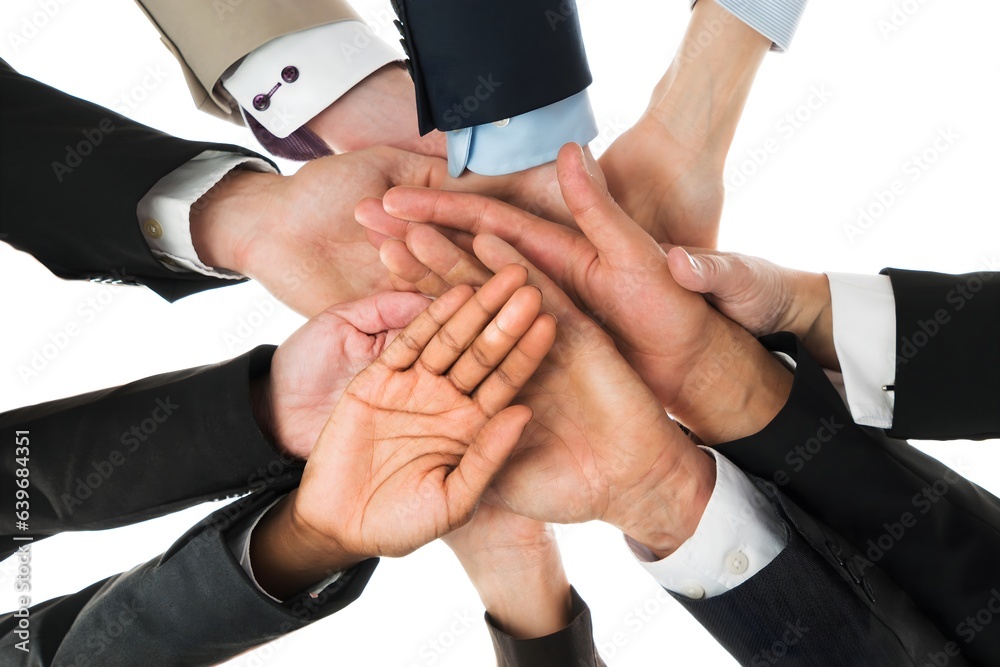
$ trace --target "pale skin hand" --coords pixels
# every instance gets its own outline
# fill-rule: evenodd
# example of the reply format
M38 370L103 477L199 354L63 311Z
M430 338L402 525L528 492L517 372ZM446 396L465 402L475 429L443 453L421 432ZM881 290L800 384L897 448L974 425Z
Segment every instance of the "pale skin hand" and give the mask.
M833 338L832 299L827 275L784 268L763 259L731 253L688 253L684 248L674 248L668 252L668 263L674 279L684 288L701 293L721 312L757 336L784 331L796 334L819 363L833 370L840 369Z
M365 238L365 230L357 224L353 212L356 201L367 196L380 196L393 185L438 186L447 174L445 161L390 148L379 147L344 155L321 158L306 164L291 177L234 169L191 207L191 235L199 258L210 266L236 271L260 282L271 294L297 312L310 317L334 305L391 289L388 273Z
M622 208L659 242L711 248L716 245L724 198L723 173L725 161L755 76L772 43L711 0L700 0L694 7L687 32L668 71L655 88L647 110L634 127L618 138L599 160L610 190Z
M528 639L546 636L562 630L571 622L572 602L569 582L563 566L553 531L548 525L484 503L480 506L471 522L442 538L456 555L479 594L494 624L515 639Z
M540 313L541 297L537 289L525 286L526 271L510 266L475 294L470 287L455 288L429 306L349 385L325 427L305 469L300 487L267 513L255 531L250 548L256 580L271 594L283 599L324 578L329 572L344 569L372 556L403 556L469 522L482 496L509 457L532 413L525 406L508 406L551 347L555 334L555 318Z
M434 157L447 158L445 136L440 132L434 131L423 137L419 135L413 83L405 68L390 63L373 73L308 122L306 126L321 138L336 153L345 153L379 145L389 146Z
M792 377L745 330L718 314L698 295L681 288L670 276L665 251L615 204L601 183L587 172L578 146L568 145L559 154L559 173L562 192L583 234L541 219L486 197L407 188L390 191L383 200L384 210L371 200L360 203L357 212L360 221L383 236L408 238L406 221L428 222L473 233L490 233L503 237L577 299L616 335L618 347L667 409L711 445L751 434L768 424L787 399ZM407 268L406 275L416 278L420 273L445 275L427 268L424 257L407 253L405 258L398 242L384 241L381 256ZM453 252L450 258L459 268L471 261ZM745 385L733 382L732 377L747 377ZM422 285L435 279L428 276L420 279Z
M273 358L269 375L256 389L255 411L261 428L276 444L279 450L295 458L307 458L335 406L353 378L376 359L401 330L426 308L429 302L425 297L411 293L386 292L363 300L335 306L314 317L279 346Z
M477 259L469 257L446 238L424 225L414 225L406 241L428 264L420 267L439 274L429 285L444 286L442 277L478 285L491 276L489 268L517 261L529 269L531 281L542 289L545 308L559 318L560 326L555 346L529 385L522 391L518 401L531 407L536 417L504 472L496 479L490 501L523 515L554 522L567 523L599 519L611 523L665 557L693 533L714 486L714 465L668 418L655 397L617 351L609 336L579 311L559 288L506 243L496 237L480 236L474 241Z

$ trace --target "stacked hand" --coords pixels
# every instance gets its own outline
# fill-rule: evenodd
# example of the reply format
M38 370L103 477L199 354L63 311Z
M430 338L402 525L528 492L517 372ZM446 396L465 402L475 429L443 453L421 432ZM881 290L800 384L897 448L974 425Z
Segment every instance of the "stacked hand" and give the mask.
M322 578L326 572L343 569L377 555L402 556L468 522L487 488L512 451L531 416L529 408L508 405L533 374L551 346L555 335L555 319L540 313L541 298L537 289L525 287L526 271L513 266L501 272L477 293L467 286L454 289L436 300L390 343L387 349L349 384L323 430L307 464L301 486L270 511L256 530L251 552L258 581L275 595L289 595Z

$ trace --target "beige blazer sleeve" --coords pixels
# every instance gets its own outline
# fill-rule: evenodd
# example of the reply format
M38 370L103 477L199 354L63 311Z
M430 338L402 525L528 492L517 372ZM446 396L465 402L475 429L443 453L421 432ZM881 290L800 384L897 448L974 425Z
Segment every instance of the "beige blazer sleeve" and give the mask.
M345 0L177 0L135 0L141 9L161 34L162 41L180 63L196 106L201 110L238 124L244 123L234 100L219 83L223 73L253 50L278 37L313 27L346 20L360 20L359 16Z

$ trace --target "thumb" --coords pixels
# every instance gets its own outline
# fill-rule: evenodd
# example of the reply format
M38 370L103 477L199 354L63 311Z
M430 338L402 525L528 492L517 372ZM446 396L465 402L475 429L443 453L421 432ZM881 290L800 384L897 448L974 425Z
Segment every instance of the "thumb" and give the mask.
M584 151L578 144L566 144L560 151L557 162L558 179L563 197L579 228L600 252L621 256L622 251L644 250L656 245L652 238L619 207L609 193L603 179L603 174L599 179L588 170L588 162Z
M464 525L472 516L480 500L511 455L533 414L528 406L516 405L507 408L495 415L483 428L465 453L456 469L446 479L446 494L451 530Z
M745 268L743 264L724 254L689 254L683 247L674 247L667 254L668 266L672 276L679 285L690 291L713 295L724 300L740 288L745 281L740 272Z

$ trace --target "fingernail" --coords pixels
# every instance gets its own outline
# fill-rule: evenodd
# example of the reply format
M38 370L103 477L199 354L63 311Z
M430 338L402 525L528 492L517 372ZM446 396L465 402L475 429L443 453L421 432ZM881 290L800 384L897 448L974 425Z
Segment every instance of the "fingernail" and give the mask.
M694 273L698 274L702 274L702 268L699 261L695 257L691 255L685 250L681 249L687 257L690 265Z

